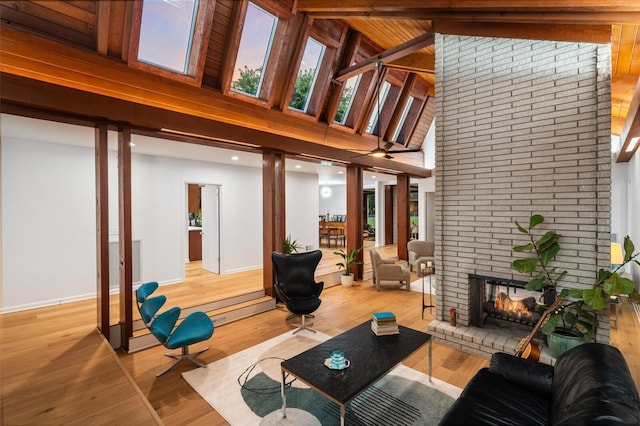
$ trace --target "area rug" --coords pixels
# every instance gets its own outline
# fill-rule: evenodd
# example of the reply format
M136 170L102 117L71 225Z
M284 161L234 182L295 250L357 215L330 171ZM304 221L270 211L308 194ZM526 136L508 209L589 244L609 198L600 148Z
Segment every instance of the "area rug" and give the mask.
M205 368L197 368L182 375L194 390L233 426L252 425L338 425L340 421L339 406L297 380L286 379L291 383L287 391L287 419L282 419L282 401L280 393L281 372L280 365L282 360L296 355L331 337L321 333L313 333L305 330L295 335L289 332L210 364ZM434 378L430 383L426 375L401 364L348 404L346 412L346 424L351 425L426 425L437 424L444 414L461 392L459 388Z
M429 276L424 277L424 293L427 294L431 293L432 295L436 295L436 279L435 275L431 277L431 288L429 282ZM422 278L420 278L410 283L410 290L417 292L422 292L422 284L423 286Z

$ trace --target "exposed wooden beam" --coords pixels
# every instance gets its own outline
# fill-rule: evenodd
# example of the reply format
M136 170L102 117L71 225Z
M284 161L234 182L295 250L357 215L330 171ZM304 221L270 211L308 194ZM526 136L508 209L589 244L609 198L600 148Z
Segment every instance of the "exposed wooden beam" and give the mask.
M626 162L630 160L639 147L640 143L634 141L634 145L632 145L632 140L637 137L640 137L640 79L638 79L632 98L627 116L620 139L621 143L621 148L616 158L616 162Z
M528 0L512 1L508 0L478 1L465 1L435 0L429 1L417 0L352 0L298 0L298 10L315 17L326 19L342 19L359 16L419 19L435 20L442 19L476 22L513 22L583 24L640 23L640 4L634 0L624 0L613 2L605 2L594 0L575 1L571 0Z
M377 61L384 64L395 61L410 54L435 43L434 33L425 33L423 35L408 41L364 60L355 65L342 70L338 72L335 79L338 81L347 81L350 77L375 69Z
M375 144L375 139L362 136L349 134L321 123L314 123L302 119L305 125L317 131L319 140L330 141L341 148L258 130L168 110L107 97L2 73L0 77L3 83L0 87L0 111L20 110L22 105L26 105L56 114L66 114L73 122L79 122L83 119L90 121L109 121L116 124L123 123L141 130L160 135L159 129L165 128L193 136L183 139L207 145L235 149L239 146L253 146L254 153L263 150L276 150L292 155L305 154L314 158L333 160L347 164L356 164L366 168L384 168L389 173L404 173L417 177L429 177L432 173L407 156L396 158L392 161L365 156L343 149L371 149ZM198 140L197 135L205 136ZM364 140L367 144L357 143ZM164 138L170 134L165 132Z
M386 68L392 68L422 74L435 74L435 55L421 52L416 52L396 60L385 64Z
M155 117L123 114L110 100L119 100L193 117L198 117L205 120L200 126L207 135L219 137L214 128L226 127L225 132L229 140L247 139L251 143L258 143L265 148L286 149L302 152L295 146L306 146L309 152L326 156L328 151L331 155L349 162L354 162L352 156L343 149L370 149L375 145L375 141L367 137L333 129L328 129L328 125L302 118L231 98L212 90L203 89L162 78L149 78L149 73L131 68L120 62L100 55L32 36L2 27L0 31L0 71L108 98L95 100L103 105L95 105L90 101L81 105L68 98L55 99L52 95L33 93L33 99L37 98L44 109L70 111L79 116L95 115L98 108L124 122L135 122L137 127L146 127L140 124L152 120L158 123L156 117L174 115L155 112ZM399 167L397 172L405 172L405 166L412 170L406 173L418 176L424 172L415 172L421 168L415 165L394 165L388 168ZM16 103L23 104L28 103L25 93L15 88ZM355 161L364 166L384 166L379 163L373 164L369 157ZM177 123L178 128L197 133L184 125ZM410 160L395 159L392 164ZM3 83L2 89L13 90ZM75 100L83 97L75 92ZM127 105L128 109L138 109L132 105Z
M511 23L468 22L445 20L434 21L434 29L437 33L476 36L510 38L577 42L602 43L611 43L611 25L571 25L549 24Z

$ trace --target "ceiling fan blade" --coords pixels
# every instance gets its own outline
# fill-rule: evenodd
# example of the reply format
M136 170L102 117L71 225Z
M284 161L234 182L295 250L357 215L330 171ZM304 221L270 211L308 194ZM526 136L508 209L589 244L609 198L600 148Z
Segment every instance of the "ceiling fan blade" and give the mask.
M386 151L390 150L394 145L394 143L392 142L387 142L382 148Z
M398 154L407 153L418 152L422 152L422 150L420 149L406 149L408 150L403 150L387 151L387 153L393 153Z

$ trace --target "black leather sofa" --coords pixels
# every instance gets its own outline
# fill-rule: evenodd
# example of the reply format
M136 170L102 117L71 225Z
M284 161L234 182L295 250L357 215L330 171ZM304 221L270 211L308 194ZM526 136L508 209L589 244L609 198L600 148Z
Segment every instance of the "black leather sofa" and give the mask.
M579 346L568 351L558 358L555 367L502 353L497 353L492 356L489 367L481 369L471 380L442 420L439 425L572 425L640 425L640 405L638 391L625 360L617 348L602 344L592 343Z

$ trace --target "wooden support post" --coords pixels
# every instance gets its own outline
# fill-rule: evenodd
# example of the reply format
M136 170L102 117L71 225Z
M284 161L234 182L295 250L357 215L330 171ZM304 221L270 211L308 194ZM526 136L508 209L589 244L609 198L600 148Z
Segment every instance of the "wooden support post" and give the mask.
M409 216L410 212L410 177L407 175L397 175L397 190L396 194L397 198L397 244L398 258L401 260L408 260L407 246L410 230Z
M361 167L350 165L347 168L346 184L347 190L347 229L346 233L347 243L346 251L363 247L363 171ZM358 280L363 278L363 271L364 269L362 264L357 264L354 269L354 280ZM363 254L361 250L358 256L358 260L363 261Z
M95 128L95 170L96 204L96 250L97 284L96 292L97 296L97 329L109 340L110 334L109 266L108 227L109 222L108 205L108 129L106 124L98 124Z
M120 306L121 346L128 351L129 347L129 340L133 335L133 315L132 306L133 302L132 291L132 222L131 195L131 128L118 128L118 159L119 181L119 227L120 261L119 265L120 281Z
M263 186L262 190L263 194L263 285L266 295L275 297L273 286L275 279L271 258L272 251L282 251L285 237L285 159L284 154L275 152L263 152Z

